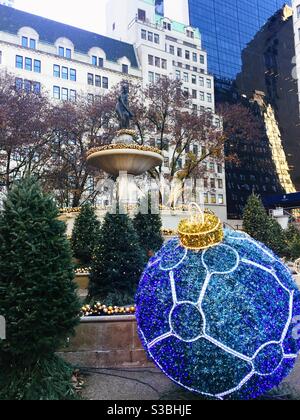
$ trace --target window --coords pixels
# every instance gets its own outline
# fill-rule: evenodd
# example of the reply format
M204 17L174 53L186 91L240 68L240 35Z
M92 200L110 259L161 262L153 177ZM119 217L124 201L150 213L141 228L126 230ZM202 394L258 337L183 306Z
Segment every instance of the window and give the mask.
M147 38L147 31L143 29L141 31L141 38L144 40L148 39Z
M181 79L181 74L180 70L176 70L176 79L179 80Z
M197 90L192 90L192 95L193 99L197 99Z
M161 78L160 74L155 73L155 82L158 83L159 83L159 82Z
M216 194L211 194L211 202L212 204L216 204L217 203Z
M161 66L161 61L159 57L155 57L155 66L160 68Z
M219 194L218 197L218 204L224 204L224 196L221 194Z
M32 90L32 85L31 81L27 80L25 80L24 83L24 88L25 92L30 93Z
M88 100L88 102L91 103L95 102L94 101L94 95L92 94L88 94L88 98L87 96Z
M122 67L122 72L126 74L130 73L129 72L129 66L125 64L123 64Z
M171 46L170 44L169 49L170 54L174 55L175 53L175 48L172 44Z
M213 177L210 181L211 188L214 189L216 188L216 182L214 178Z
M218 179L218 187L219 189L223 189L223 180L222 179Z
M181 48L177 48L177 55L178 57L182 57L182 49Z
M53 68L53 73L54 77L60 78L60 66L58 65L54 65Z
M36 49L36 40L34 39L30 39L30 44L29 44L31 49Z
M196 157L197 155L198 157L199 149L197 145L194 145L193 148L193 153Z
M94 75L90 73L88 73L88 84L90 85L94 85Z
M16 78L15 80L15 84L16 90L22 90L23 88L23 79L19 78Z
M150 84L153 84L154 82L154 73L153 72L149 72L148 75L148 79Z
M109 82L107 77L103 77L102 80L102 86L104 89L108 89L109 87Z
M28 71L32 71L32 59L30 58L25 58L25 69Z
M163 22L163 28L167 30L171 31L172 27L171 29L171 24L167 22Z
M193 61L196 62L198 61L197 54L198 53L193 53Z
M66 52L66 57L67 59L71 59L72 58L72 54L71 49L68 49L67 47Z
M37 82L33 82L32 86L33 92L33 93L38 94L42 93L41 92L41 83Z
M146 20L146 11L141 9L138 9L138 20L145 22Z
M204 188L206 188L207 190L208 186L208 178L204 178Z
M39 73L41 73L41 61L39 60L34 60L34 72Z
M200 100L203 101L205 100L205 96L204 92L201 91L200 94Z
M61 75L64 80L68 80L69 76L69 71L67 67L62 67Z
M67 88L62 88L61 91L61 99L64 101L68 101L69 97L68 90Z
M183 93L186 98L189 98L189 89L188 88L184 88Z
M214 171L215 167L214 163L212 161L210 164L210 170L213 171Z
M153 42L153 33L152 32L148 32L148 40L149 42Z
M183 77L183 81L186 83L190 82L189 81L189 77L188 73L184 73Z
M148 55L148 63L149 65L153 65L154 63L154 57L152 55Z
M76 90L70 90L70 101L75 102L76 102L77 97L77 93Z
M208 93L207 96L207 100L210 104L212 101L212 94Z
M200 55L200 62L201 64L205 64L205 59L204 55Z
M212 87L212 80L211 79L207 79L207 88L211 89Z
M204 193L204 204L208 204L209 203L208 194L209 193Z
M185 59L190 60L190 51L187 51L186 49L185 54Z
M60 87L56 86L54 86L53 89L53 97L56 99L60 99Z
M158 34L154 34L154 42L155 44L159 44L160 42L160 38Z
M98 59L98 66L101 68L105 67L104 66L104 59L100 57Z
M24 36L22 38L22 47L28 48L28 38Z
M203 88L204 84L204 77L200 76L199 78L199 82L200 86L202 86Z
M96 56L92 56L92 64L95 66L99 65L98 64L98 57Z
M22 56L18 56L17 54L16 59L16 68L23 69L23 58Z
M162 68L165 69L167 69L167 60L163 59L162 58L161 65L162 63Z
M101 76L97 75L95 77L95 86L97 87L101 87Z
M59 48L58 52L60 57L64 57L65 53L65 51L63 47L59 47Z
M70 80L75 82L77 79L77 74L76 69L70 69Z
M192 75L192 84L197 84L197 76L196 75Z

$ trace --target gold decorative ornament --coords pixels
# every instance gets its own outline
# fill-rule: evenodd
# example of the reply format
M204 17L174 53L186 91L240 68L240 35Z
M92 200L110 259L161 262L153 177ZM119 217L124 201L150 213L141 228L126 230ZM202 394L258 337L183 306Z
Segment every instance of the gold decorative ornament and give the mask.
M127 129L123 129L119 130L116 134L117 138L118 137L125 135L128 135L133 137L137 135L136 131L135 130Z
M195 203L191 203L189 207L192 216L188 219L185 219L181 221L178 228L178 232L181 243L182 246L188 249L197 251L198 250L203 250L217 245L222 242L224 235L222 223L220 219L215 214L207 212L203 212L200 207ZM196 208L197 212L194 212Z
M95 153L110 150L125 150L123 149L133 150L144 151L156 153L162 155L162 152L158 149L150 146L134 144L125 144L119 143L121 144L111 144L97 147L90 149L87 153L87 157L88 157Z

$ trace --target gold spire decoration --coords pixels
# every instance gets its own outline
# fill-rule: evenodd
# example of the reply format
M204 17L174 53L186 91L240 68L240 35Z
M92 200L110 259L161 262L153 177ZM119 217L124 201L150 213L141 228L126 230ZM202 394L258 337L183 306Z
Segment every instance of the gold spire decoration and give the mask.
M203 212L198 204L192 202L189 207L191 215L189 219L185 219L181 221L178 228L178 232L181 243L182 246L188 249L197 251L198 250L203 250L217 245L222 242L224 235L222 223L220 219L215 214L208 212Z

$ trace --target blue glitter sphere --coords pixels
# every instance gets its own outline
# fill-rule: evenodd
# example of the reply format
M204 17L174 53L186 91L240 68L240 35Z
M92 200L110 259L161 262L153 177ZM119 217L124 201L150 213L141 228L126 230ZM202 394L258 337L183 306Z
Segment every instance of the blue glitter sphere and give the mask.
M253 240L245 233L225 230L224 239L222 243L212 248L197 252L188 250L181 246L178 238L172 239L150 261L142 277L136 298L138 327L141 339L147 352L161 370L173 381L191 391L199 393L205 396L220 399L255 399L279 384L291 371L295 363L300 345L295 329L294 319L300 315L300 294L290 272L276 255L263 245Z

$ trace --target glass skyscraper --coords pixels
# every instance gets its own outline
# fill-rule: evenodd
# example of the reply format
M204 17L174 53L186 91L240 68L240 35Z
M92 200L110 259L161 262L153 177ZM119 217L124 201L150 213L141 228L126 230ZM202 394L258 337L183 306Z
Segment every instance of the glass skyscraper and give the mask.
M188 0L189 4L190 22L192 26L198 27L202 36L203 47L208 51L209 72L222 79L234 79L241 69L241 55L242 51L268 19L283 5L283 0Z

